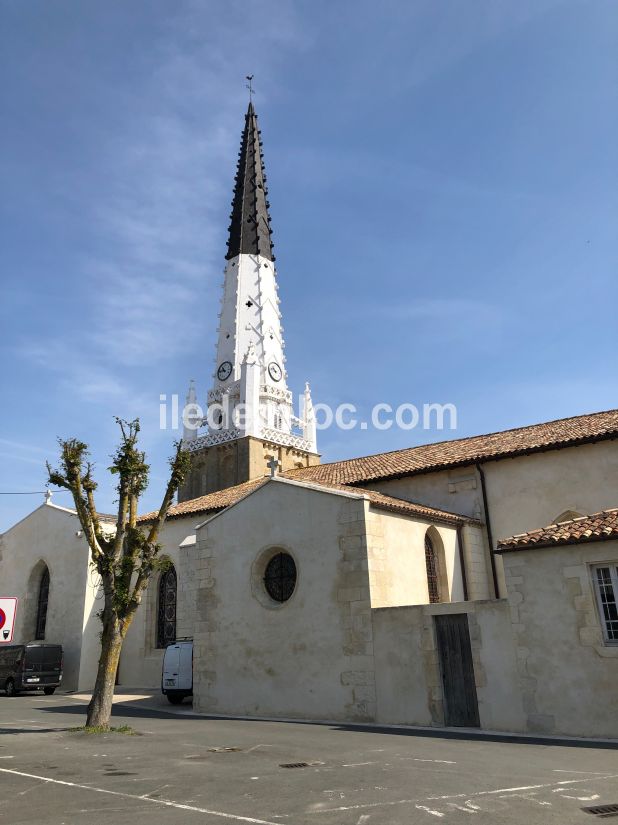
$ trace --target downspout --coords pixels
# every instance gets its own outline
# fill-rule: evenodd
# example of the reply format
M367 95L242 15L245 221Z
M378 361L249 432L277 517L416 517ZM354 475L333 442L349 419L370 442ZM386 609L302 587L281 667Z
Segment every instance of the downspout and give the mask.
M491 567L493 581L494 597L499 599L499 588L496 565L495 559L493 551L494 547L487 495L485 475L480 462L475 465L480 477L485 521L489 546Z
M464 601L468 601L469 597L468 590L466 569L464 548L463 529L464 525L460 522L457 526L456 532L457 538L459 557L462 581L462 585Z

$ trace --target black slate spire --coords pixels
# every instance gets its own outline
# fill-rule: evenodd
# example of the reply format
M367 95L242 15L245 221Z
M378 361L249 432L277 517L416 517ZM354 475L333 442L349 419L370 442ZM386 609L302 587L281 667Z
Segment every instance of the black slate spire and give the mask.
M242 253L258 255L273 261L269 207L261 146L260 132L258 128L257 117L251 101L245 116L245 125L243 133L236 176L226 259L230 259Z

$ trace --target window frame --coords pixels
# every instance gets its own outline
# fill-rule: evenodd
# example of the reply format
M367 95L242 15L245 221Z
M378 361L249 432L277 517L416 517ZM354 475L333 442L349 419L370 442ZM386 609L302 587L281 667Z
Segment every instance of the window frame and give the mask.
M442 597L440 575L441 575L439 554L434 541L427 530L424 537L425 565L429 604L438 604L442 602Z
M264 546L258 552L251 566L251 594L261 606L270 610L284 610L294 603L301 585L302 575L302 567L297 555L292 548L282 543ZM272 558L280 553L288 555L293 559L296 570L296 583L290 598L282 602L274 600L269 594L265 586L264 575L267 567Z
M177 633L178 613L178 574L175 565L171 564L166 570L162 571L157 585L156 642L156 649L165 649L169 644L173 644L176 640ZM167 624L171 625L172 620L167 618L166 613L169 605L166 596L168 589L168 579L172 574L174 577L174 599L173 603L174 613L173 621L174 629L174 640L166 640L165 628Z
M600 584L598 578L598 571L602 569L608 569L610 576L610 583L613 591L614 601L618 608L618 560L599 562L591 566L591 575L592 583L602 634L604 645L610 647L618 647L618 620L609 619L605 617L604 605L601 594ZM608 622L616 623L616 628L612 632L616 633L616 638L611 638L609 634Z
M37 611L36 615L34 641L44 641L45 639L49 602L50 582L51 578L49 569L46 564L39 578L39 584L37 596Z
M293 556L287 550L282 549L270 557L264 568L263 579L264 587L268 597L278 604L284 604L292 598L296 589L298 578L297 566ZM271 568L278 562L278 568L276 572Z

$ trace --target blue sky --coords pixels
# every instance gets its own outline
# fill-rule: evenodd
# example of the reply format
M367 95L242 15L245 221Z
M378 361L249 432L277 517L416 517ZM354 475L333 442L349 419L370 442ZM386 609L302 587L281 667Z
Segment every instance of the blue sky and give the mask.
M149 509L159 501L173 434L158 431L159 393L184 393L192 376L202 398L210 385L232 183L246 100L244 74L255 73L256 105L263 134L291 385L297 391L310 379L315 401L353 403L363 412L377 402L456 403L459 437L617 406L617 333L618 7L613 0L416 0L340 2L111 0L101 3L1 0L0 13L1 175L2 343L0 457L0 492L43 490L45 459L56 456L56 437L77 436L89 442L100 480L99 508L113 508L113 488L105 469L116 440L114 416L140 416L153 477L143 505ZM319 446L326 461L441 439L444 433L391 431L321 432ZM41 502L38 496L0 496L0 531ZM55 502L70 504L68 494L57 494Z

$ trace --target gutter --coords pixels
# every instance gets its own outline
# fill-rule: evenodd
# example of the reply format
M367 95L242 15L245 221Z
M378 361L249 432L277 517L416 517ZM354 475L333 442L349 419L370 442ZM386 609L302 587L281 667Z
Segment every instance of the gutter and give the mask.
M459 523L456 530L460 565L461 572L464 601L468 601L469 597L467 579L465 560L464 542L463 535L463 523Z
M499 588L495 558L493 550L494 546L489 510L485 476L481 463L476 463L475 466L480 478L484 511L485 521L490 552L490 559L495 599L500 598L499 593Z

